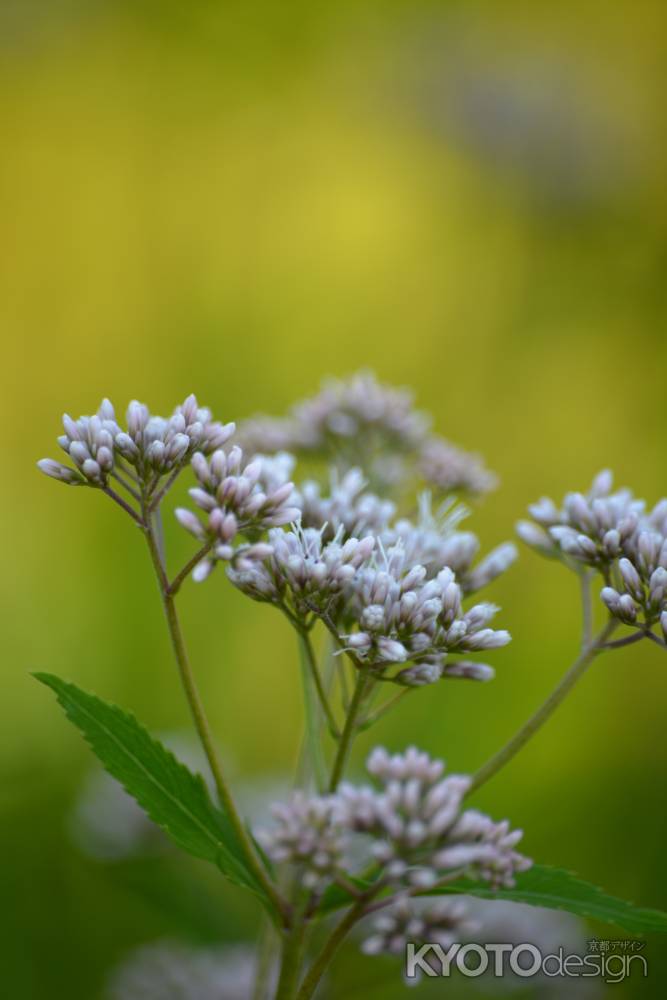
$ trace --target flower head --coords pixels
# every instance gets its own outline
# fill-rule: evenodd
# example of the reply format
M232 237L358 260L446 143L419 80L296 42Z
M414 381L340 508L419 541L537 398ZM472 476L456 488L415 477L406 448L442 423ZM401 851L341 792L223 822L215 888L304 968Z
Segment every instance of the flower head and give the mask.
M88 485L94 487L102 487L106 484L108 477L114 466L115 437L119 431L115 418L114 408L108 399L104 399L94 416L82 416L75 420L65 413L63 417L64 434L58 438L58 443L74 464L74 468L49 459L42 459L37 465L48 476L70 485Z
M515 873L526 869L532 863L513 849L522 837L522 831L511 831L508 822L495 823L487 816L474 810L462 811L463 798L470 786L470 778L458 775L443 777L444 764L411 747L403 754L391 755L383 748L376 748L368 759L367 768L380 787L343 785L339 793L346 805L348 825L372 837L372 852L387 878L399 885L427 888L434 885L444 877L461 870L499 886L513 886Z
M645 501L634 497L629 489L613 490L612 474L606 470L598 475L587 493L567 493L560 508L551 499L545 498L528 508L533 520L519 522L517 529L521 538L542 553L563 559L567 563L599 572L606 582L599 595L612 616L627 625L642 624L649 628L658 621L667 635L667 499L662 499L647 513Z
M395 491L407 483L420 478L440 492L459 490L482 494L494 486L495 480L478 457L465 452L430 432L430 417L414 407L412 394L406 389L382 385L371 372L359 372L345 379L330 379L324 382L319 393L294 405L286 418L259 417L245 422L240 426L239 439L249 452L287 450L302 454L316 454L333 463L342 474L355 467L360 467L379 492Z
M226 443L236 427L233 423L223 425L212 420L210 411L199 406L194 395L189 395L169 418L151 415L146 405L133 400L127 409L125 430L117 423L113 404L105 398L94 416L83 416L74 421L67 413L63 417L64 434L57 441L74 464L73 468L47 458L37 464L44 473L67 484L106 487L110 475L116 470L127 472L147 496L157 488L162 476L176 472L188 463L196 449L206 454Z
M454 943L462 940L478 927L478 923L470 920L466 906L458 899L431 901L419 900L406 895L399 897L391 906L381 910L372 921L371 932L362 945L362 951L368 955L389 954L403 957L408 943L419 945L426 943L439 945L446 950Z
M284 480L291 470L289 463L280 458L273 459L258 455L250 462L245 462L242 449L235 445L228 453L217 449L208 459L199 451L192 456L192 468L199 484L189 491L193 501L206 515L204 522L187 508L177 508L176 515L182 526L200 540L210 542L211 551L195 571L195 578L201 580L212 570L217 560L236 561L241 570L251 568L252 561L267 558L272 552L271 546L260 540L266 530L299 519L300 511L292 502L293 483ZM235 547L238 535L244 536L245 544Z
M338 873L344 871L345 825L341 822L340 803L336 796L309 796L297 790L286 803L273 804L272 811L276 823L273 829L259 832L260 840L274 862L279 863L288 862L299 870L301 883L308 889L321 889L332 882Z
M305 796L298 792L290 801L275 808L277 828L259 835L273 860L298 866L305 886L321 891L339 875L367 868L370 861L377 869L379 878L399 888L426 889L445 879L452 881L464 873L490 882L494 886L513 886L514 876L532 863L514 850L523 833L511 830L507 822L495 823L487 816L474 810L462 811L463 798L470 786L470 779L460 775L443 776L444 764L413 748L392 756L379 747L368 757L367 768L375 783L364 786L342 784L336 793L325 796ZM360 837L361 855L353 855L356 834Z

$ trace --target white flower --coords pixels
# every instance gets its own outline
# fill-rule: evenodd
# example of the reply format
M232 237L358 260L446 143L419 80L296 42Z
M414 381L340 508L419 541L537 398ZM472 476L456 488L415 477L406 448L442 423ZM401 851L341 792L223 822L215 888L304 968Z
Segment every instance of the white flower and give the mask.
M445 876L456 877L464 872L497 886L513 886L515 873L529 867L531 862L514 850L523 833L511 830L507 822L496 823L476 810L462 811L463 798L470 786L470 778L459 775L443 776L444 763L412 747L403 754L390 755L384 748L376 748L368 758L367 768L376 783L362 786L343 783L334 794L319 796L295 793L289 801L274 807L275 829L259 833L262 842L273 860L298 867L303 886L321 891L341 873L348 874L375 864L382 878L399 888L429 888ZM353 853L356 838L364 849Z

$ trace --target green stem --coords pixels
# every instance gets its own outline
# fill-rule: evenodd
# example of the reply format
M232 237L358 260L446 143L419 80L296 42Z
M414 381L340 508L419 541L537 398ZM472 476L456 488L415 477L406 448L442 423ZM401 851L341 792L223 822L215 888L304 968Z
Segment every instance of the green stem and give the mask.
M619 623L611 618L595 639L585 647L553 691L541 706L527 721L507 744L484 764L474 775L470 791L477 789L497 773L518 753L553 713L599 653L603 651L602 647Z
M185 580L196 566L205 556L215 544L215 539L209 539L188 561L185 565L174 578L168 588L170 595L174 596L179 590Z
M354 690L339 743L331 774L329 791L334 792L339 784L349 757L353 741L356 734L358 718L365 697L373 680L366 669L359 669Z
M304 787L308 787L313 781L318 792L322 793L326 787L327 777L327 766L322 743L322 731L320 705L316 696L302 629L297 629L299 648L305 722L303 739L298 758L297 769L299 783Z
M324 687L308 632L300 628L299 635L303 657L309 671L331 734L335 739L339 739L340 735L336 721Z
M257 965L252 1000L266 1000L273 966L277 936L275 927L267 914L263 914L257 946Z
M327 940L305 976L296 996L296 1000L310 1000L314 993L326 969L338 948L351 929L365 914L368 897L364 896L351 908L335 928Z
M217 756L211 731L189 661L173 597L169 590L168 579L161 559L153 525L149 513L144 510L144 528L149 550L158 580L171 641L181 680L197 732L211 770L221 804L228 816L246 860L248 866L279 914L286 916L285 904L267 874L233 801Z
M280 975L274 1000L293 1000L296 994L305 944L305 937L307 924L302 920L284 935Z
M141 518L133 508L114 490L108 484L102 488L102 491L124 510L136 523L143 527L143 523Z
M581 649L584 650L591 642L593 631L593 616L591 598L591 584L592 574L585 570L580 575L581 592L582 614L582 634Z
M157 493L152 498L150 502L149 509L151 513L156 511L168 491L174 483L182 470L183 467L179 466L173 470L166 481Z
M359 724L359 729L363 731L373 725L378 721L398 703L416 688L411 687L404 687L396 694L390 698L373 712L369 713Z

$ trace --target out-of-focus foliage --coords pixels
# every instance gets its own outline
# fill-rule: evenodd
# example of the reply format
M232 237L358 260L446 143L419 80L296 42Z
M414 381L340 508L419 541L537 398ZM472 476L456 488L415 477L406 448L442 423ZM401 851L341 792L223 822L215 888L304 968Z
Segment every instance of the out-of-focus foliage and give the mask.
M413 2L129 4L7 0L0 11L0 117L2 121L0 289L3 347L0 381L7 424L4 436L0 810L3 993L15 1000L91 1000L117 957L141 942L185 932L230 943L254 934L256 911L238 892L213 886L199 868L201 904L164 877L173 858L109 867L82 858L67 838L68 818L90 758L27 671L46 668L133 709L153 730L179 728L186 720L150 568L131 524L94 493L57 488L34 471L34 460L51 453L61 411L90 412L107 393L120 405L135 394L165 411L194 389L222 420L285 409L293 399L314 389L322 376L370 366L386 381L411 384L443 434L484 455L503 483L474 515L487 546L505 537L530 500L584 486L603 465L650 499L665 493L664 436L666 202L664 92L667 16L658 1L551 5ZM664 854L667 678L659 650L641 645L601 660L530 748L479 795L485 809L510 812L534 858L577 870L615 895L664 908L667 876ZM458 770L474 768L505 739L552 685L577 648L579 603L566 574L526 551L495 592L514 637L488 686L443 685L414 697L376 735L396 749L415 738ZM188 585L182 600L194 660L222 746L241 779L292 768L301 712L297 655L287 626L225 585L221 575L203 589ZM331 975L339 995L402 996L394 966L357 959L352 948ZM667 969L659 944L648 941L649 980L614 987L617 996L659 996ZM167 526L176 565L189 541ZM172 917L165 896L181 904Z

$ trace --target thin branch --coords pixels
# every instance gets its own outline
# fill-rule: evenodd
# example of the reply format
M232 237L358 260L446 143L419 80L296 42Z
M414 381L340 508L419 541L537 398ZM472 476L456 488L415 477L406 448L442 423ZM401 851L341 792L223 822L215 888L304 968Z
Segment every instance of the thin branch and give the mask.
M593 618L591 598L591 584L592 574L584 570L580 574L582 613L582 631L581 650L587 648L591 643L593 632Z
M367 903L371 897L367 892L352 906L330 935L305 976L296 995L296 1000L311 1000L323 974L341 943L355 924L365 916Z
M642 631L639 631L623 638L607 642L599 648L604 650L608 650L620 648L634 644L649 636Z
M352 899L359 899L363 894L363 890L359 889L355 884L348 879L343 874L339 874L335 877L334 881L342 890L349 894Z
M176 575L168 586L168 592L172 597L177 593L184 582L198 564L215 544L216 539L209 539L188 561L180 571Z
M172 472L158 492L152 497L149 507L149 512L154 512L166 495L182 470L182 466L177 466Z
M359 730L365 730L377 722L399 702L415 689L411 687L404 687L396 694L390 698L381 706L362 720L359 724Z
M353 741L357 731L358 718L366 695L373 682L373 678L367 670L360 669L358 673L354 691L338 746L331 774L329 789L331 793L335 791L341 779L350 754Z
M132 467L128 465L118 453L116 453L115 460L116 469L118 469L134 483L139 487L141 487L141 479Z
M327 786L327 767L322 738L323 721L321 707L314 685L312 671L308 661L308 656L302 631L297 628L296 633L298 642L305 725L298 763L301 784L306 787L313 781L318 793L323 794Z
M279 914L287 921L288 917L288 907L268 875L236 807L223 774L217 755L211 730L190 664L173 596L169 591L169 584L148 512L145 508L143 525L149 550L159 583L161 596L173 649L182 683L198 735L210 767L221 804L225 811L241 848L244 852L246 863Z
M397 898L431 896L435 891L455 882L467 873L465 868L459 868L444 876L428 888L413 887L406 891L400 891L392 895L386 897L367 907L366 914L371 914L388 906L395 902Z
M318 667L310 638L307 632L300 630L299 633L305 660L314 684L322 710L325 716L330 732L334 739L339 740L341 735L324 687Z
M602 650L607 639L618 625L617 621L611 618L593 642L584 649L543 704L509 741L504 747L493 756L474 775L469 791L477 789L503 768L523 747L542 726L564 699L595 658Z
M141 518L133 508L118 494L109 486L107 485L102 487L102 491L121 507L125 512L131 516L136 523L143 527L143 522Z
M122 476L115 470L110 473L116 481L138 502L141 503L141 498L139 492L131 485L122 478Z
M663 649L667 649L667 643L661 639L654 633L649 629L642 633L649 639L655 643Z

